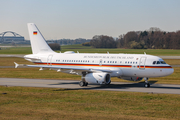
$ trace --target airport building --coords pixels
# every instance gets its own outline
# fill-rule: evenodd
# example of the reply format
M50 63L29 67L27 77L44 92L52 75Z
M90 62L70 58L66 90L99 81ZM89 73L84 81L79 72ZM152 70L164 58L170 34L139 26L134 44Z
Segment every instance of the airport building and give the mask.
M0 43L3 44L8 44L12 43L19 44L27 44L27 41L25 41L24 37L14 32L10 31L5 31L7 32L0 33Z

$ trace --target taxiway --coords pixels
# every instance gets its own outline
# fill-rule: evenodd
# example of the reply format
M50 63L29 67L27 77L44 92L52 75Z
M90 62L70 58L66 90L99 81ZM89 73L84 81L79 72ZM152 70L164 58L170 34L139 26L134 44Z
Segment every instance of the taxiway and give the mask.
M61 80L35 79L30 79L12 78L0 78L0 85L3 86L14 86L33 87L38 87L57 88L62 88L75 90L82 89L93 90L97 90L116 91L122 91L139 92L143 92L155 94L154 93L174 94L180 94L180 85L159 84L153 84L157 81L154 81L154 83L151 83L151 87L149 88L145 88L144 86L144 82L136 83L131 83L117 82L113 82L109 85L103 85L89 84L89 85L85 87L81 87L77 84L79 84L79 81L71 80Z

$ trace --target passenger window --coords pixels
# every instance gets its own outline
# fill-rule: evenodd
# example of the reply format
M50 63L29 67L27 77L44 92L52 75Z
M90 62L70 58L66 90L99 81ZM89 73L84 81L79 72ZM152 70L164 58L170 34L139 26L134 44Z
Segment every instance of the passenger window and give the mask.
M157 61L157 64L160 64L160 61Z
M156 64L156 61L153 61L153 64Z

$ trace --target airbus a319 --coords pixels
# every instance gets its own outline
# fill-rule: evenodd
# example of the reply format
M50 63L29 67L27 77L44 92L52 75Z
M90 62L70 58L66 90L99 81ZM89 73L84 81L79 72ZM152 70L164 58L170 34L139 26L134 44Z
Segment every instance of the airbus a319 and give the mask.
M81 75L82 79L79 83L80 86L86 86L90 83L103 84L107 84L107 85L111 83L111 77L116 77L127 80L134 81L139 81L144 78L145 82L144 87L151 87L147 79L154 77L162 77L170 75L175 71L170 65L166 64L164 60L159 57L151 55L141 54L111 54L107 53L103 54L93 53L76 53L72 51L67 51L63 53L59 53L55 52L49 47L41 33L37 27L34 23L28 23L28 27L31 45L32 50L32 54L26 55L23 57L27 60L38 65L27 65L19 64L15 63L15 68L20 67L37 67L41 70L48 69L56 70L58 72L62 72L72 74Z

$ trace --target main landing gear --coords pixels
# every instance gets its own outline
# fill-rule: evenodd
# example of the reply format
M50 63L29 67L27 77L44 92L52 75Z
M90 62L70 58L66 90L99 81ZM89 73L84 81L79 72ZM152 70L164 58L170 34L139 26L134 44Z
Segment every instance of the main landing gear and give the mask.
M88 84L88 82L86 82L80 81L79 84L81 87L89 85Z
M79 86L84 87L82 86L87 86L88 85L88 81L87 83L85 79L86 73L87 72L82 72L82 79L81 77L82 81L79 82Z
M145 77L144 79L145 81L144 87L147 88L151 87L150 86L149 81L148 83L148 78Z

